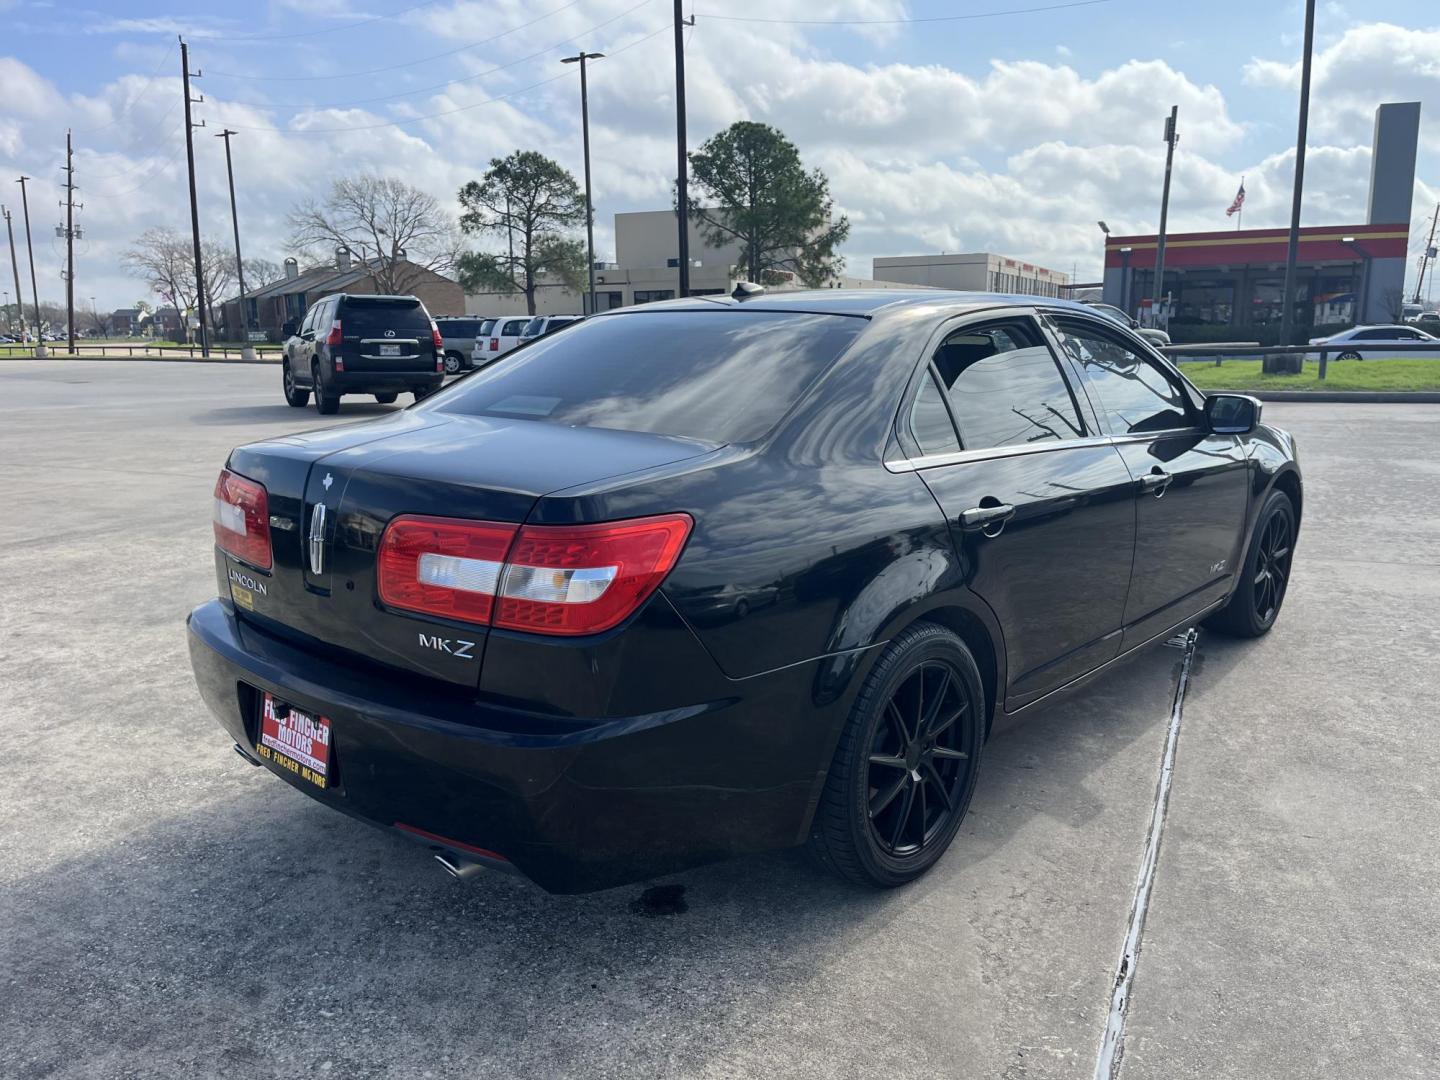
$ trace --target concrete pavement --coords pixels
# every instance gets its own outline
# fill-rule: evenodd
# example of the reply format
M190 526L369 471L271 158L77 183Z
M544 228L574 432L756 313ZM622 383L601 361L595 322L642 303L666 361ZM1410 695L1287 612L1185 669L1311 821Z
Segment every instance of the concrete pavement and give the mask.
M792 853L729 863L646 884L683 886L684 912L652 915L641 886L561 899L500 875L456 884L418 848L326 810L235 756L194 690L185 653L183 615L214 592L209 521L212 483L230 445L271 434L379 415L388 407L347 402L335 419L285 407L275 372L259 367L35 361L0 364L0 470L12 511L0 517L0 837L0 1076L846 1076L1091 1077L1154 793L1180 653L1159 648L1052 707L1001 727L987 746L977 798L956 845L932 874L908 889L878 895L832 882ZM1310 497L1293 588L1276 632L1256 646L1202 638L1183 721L1174 793L1129 1019L1121 1076L1422 1076L1435 1057L1435 892L1434 720L1426 711L1440 629L1435 504L1416 512L1440 416L1432 407L1268 405L1266 414L1299 434Z

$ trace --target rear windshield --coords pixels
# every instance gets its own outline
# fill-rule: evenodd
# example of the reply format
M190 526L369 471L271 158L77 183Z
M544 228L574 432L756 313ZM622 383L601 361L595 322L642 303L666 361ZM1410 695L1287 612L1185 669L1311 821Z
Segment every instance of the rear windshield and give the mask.
M344 300L340 314L347 336L356 333L365 335L386 330L405 331L408 336L420 335L428 338L430 330L428 314L419 300L414 298L380 298L350 296Z
M491 334L493 328L497 320L493 319L485 319L480 325L477 336L485 336Z
M472 319L446 319L437 321L444 337L464 337L476 335L479 331L480 321Z
M507 417L568 425L686 436L716 443L744 442L763 437L866 325L866 319L828 314L716 311L614 314L581 322L563 333L538 339L498 363L464 379L436 401L438 410L467 415Z

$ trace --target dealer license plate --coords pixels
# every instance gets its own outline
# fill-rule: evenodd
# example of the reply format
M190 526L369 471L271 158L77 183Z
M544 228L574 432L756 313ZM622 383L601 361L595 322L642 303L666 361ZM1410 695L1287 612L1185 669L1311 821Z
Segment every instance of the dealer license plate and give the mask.
M263 702L259 741L256 750L261 759L323 789L327 786L331 738L331 721L326 717L306 713L277 700L266 692Z
M379 355L386 357L399 357L401 354L401 346L398 344L389 344L383 343L379 345L380 351Z

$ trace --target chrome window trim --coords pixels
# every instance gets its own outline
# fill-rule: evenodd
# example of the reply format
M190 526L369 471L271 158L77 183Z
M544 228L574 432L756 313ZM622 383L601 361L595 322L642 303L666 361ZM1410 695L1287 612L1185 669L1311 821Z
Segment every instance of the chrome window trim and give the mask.
M886 470L896 473L913 472L931 468L1086 447L1115 446L1183 435L1202 435L1203 431L1193 426L1122 435L1099 435L1033 444L995 447L916 457L904 457L884 460Z

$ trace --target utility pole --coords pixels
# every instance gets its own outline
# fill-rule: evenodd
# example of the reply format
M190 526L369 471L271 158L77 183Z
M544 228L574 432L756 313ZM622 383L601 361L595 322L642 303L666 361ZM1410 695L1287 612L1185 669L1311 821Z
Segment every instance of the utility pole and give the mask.
M676 89L677 139L677 207L678 229L678 297L687 297L690 292L689 272L690 268L688 237L688 174L684 50L684 27L694 25L694 16L687 20L682 14L682 0L674 0L673 7Z
M41 331L41 316L38 301L38 294L34 267L33 248L28 211L28 198L25 185L30 178L22 175L16 182L20 185L22 193L22 209L26 235L26 242L32 289L32 300L34 308L34 318L35 356L40 359L47 355Z
M593 209L591 187L590 145L588 123L588 94L586 70L586 59L604 58L604 53L587 53L582 50L576 56L563 58L562 63L578 63L580 72L582 115L582 132L585 186L587 248L588 291L584 313L592 316L595 312L595 266L593 242Z
M182 86L184 97L184 114L186 133L186 146L189 182L189 193L192 222L193 255L196 280L196 298L198 330L203 357L209 357L209 337L207 329L203 263L202 259L194 160L193 131L195 127L204 127L203 119L198 125L191 122L191 104L203 102L203 96L193 100L190 95L190 80L192 76L188 67L188 46L181 37L180 48L182 67ZM202 72L196 72L193 77L201 77Z
M1156 254L1155 273L1152 304L1160 304L1164 295L1164 275L1168 205L1170 194L1174 149L1178 139L1177 123L1178 115L1178 106L1172 106L1172 111L1166 122L1165 131L1165 139L1167 149L1162 194L1162 201ZM1164 321L1168 326L1168 315Z
M63 186L66 191L66 222L65 231L67 255L65 279L66 289L68 351L73 354L75 349L74 284L74 257L73 244L76 234L73 217L76 206L74 199L75 186L73 182L73 140L71 131L67 129L66 165L64 170L66 174L66 182Z
M235 194L230 138L236 132L226 129L215 136L224 139L228 182L232 213L237 275L239 291L239 305L241 330L245 335L242 346L242 359L254 361L256 357L250 342L248 332L250 328L245 298L246 291L243 273L243 263L238 225L238 213Z
M25 319L16 252L13 231L11 211L7 208L0 208L3 213L7 227L15 289L17 311L19 315L20 330L22 343L25 339Z
M1280 345L1292 344L1294 322L1294 295L1305 162L1314 31L1315 0L1306 0L1301 86L1292 205L1282 303L1282 328ZM1267 357L1264 365L1267 370L1293 372L1298 372L1303 364L1303 356L1292 362L1288 356L1277 356L1273 358ZM1366 312L1360 311L1356 322L1364 322Z
M1422 256L1421 267L1414 296L1412 302L1417 304L1421 302L1421 294L1428 265L1435 256L1435 238L1437 226L1440 222L1440 204L1437 204L1436 210L1432 220L1432 226L1425 250Z

